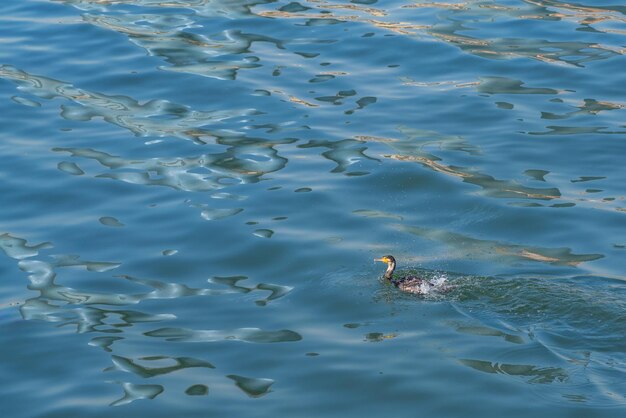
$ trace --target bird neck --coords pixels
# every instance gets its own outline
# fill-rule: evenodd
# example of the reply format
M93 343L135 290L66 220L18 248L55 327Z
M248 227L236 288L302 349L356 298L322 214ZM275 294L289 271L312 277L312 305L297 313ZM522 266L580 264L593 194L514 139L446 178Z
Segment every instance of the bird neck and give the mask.
M395 268L395 263L391 262L392 263L388 263L388 266L384 276L385 279L390 280L392 279Z

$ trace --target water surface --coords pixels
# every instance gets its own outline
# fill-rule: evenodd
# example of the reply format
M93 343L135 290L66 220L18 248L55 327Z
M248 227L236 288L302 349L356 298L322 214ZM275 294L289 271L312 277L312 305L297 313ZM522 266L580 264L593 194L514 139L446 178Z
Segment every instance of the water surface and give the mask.
M626 152L626 8L618 1L567 3L553 0L437 2L399 0L307 1L232 0L4 0L0 6L0 93L3 127L0 137L0 362L0 411L13 418L122 415L127 416L349 416L622 417L626 412L626 218L624 156ZM385 267L371 260L392 253L403 270L454 285L452 292L421 297L402 294L379 279Z

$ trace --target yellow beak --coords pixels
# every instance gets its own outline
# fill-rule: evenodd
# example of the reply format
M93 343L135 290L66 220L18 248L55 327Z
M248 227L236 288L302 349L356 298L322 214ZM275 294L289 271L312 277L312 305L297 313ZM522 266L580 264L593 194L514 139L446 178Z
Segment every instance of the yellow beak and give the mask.
M374 259L374 261L379 262L383 262L387 263L388 261L387 259L383 257L384 258Z

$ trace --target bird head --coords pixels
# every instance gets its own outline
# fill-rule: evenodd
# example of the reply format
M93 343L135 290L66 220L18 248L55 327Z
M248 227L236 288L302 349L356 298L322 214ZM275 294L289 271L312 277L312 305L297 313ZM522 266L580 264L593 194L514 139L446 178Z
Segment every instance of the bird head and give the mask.
M391 280L394 271L396 266L396 261L394 257L390 255L386 255L378 259L375 259L375 261L383 262L387 264L387 269L384 275L385 279Z

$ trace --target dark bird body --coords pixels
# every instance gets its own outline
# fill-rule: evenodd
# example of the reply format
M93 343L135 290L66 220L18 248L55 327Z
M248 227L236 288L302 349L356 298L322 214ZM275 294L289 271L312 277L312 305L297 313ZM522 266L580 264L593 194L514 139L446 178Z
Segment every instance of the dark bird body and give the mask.
M424 288L433 286L430 282L415 276L408 276L402 278L390 280L393 285L403 291L416 294L421 294L426 293Z
M396 287L405 292L416 294L425 294L429 292L430 288L434 287L434 285L425 279L415 276L409 276L398 278L392 277L396 267L396 261L394 257L390 255L386 255L379 259L374 260L387 263L387 269L383 277Z

